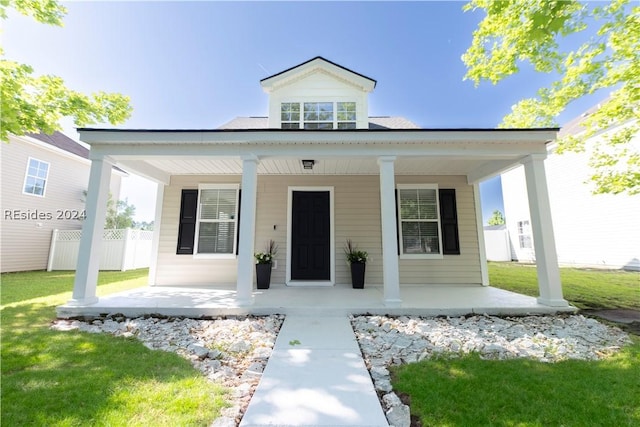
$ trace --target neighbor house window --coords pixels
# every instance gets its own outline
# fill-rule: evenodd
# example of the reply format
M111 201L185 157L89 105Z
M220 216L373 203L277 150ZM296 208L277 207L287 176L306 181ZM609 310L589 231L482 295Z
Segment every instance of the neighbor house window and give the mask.
M27 168L23 191L24 194L30 194L40 196L44 196L47 180L48 179L49 163L38 160L37 159L29 158Z
M527 220L523 221L517 221L517 227L519 243L519 247L523 249L529 249L533 248L531 233L531 229L530 222Z
M441 257L441 245L438 190L437 185L425 184L421 185L398 185L398 212L401 256L408 258L420 258Z
M238 203L238 197L239 193L237 185L212 185L204 184L199 187L197 222L196 243L195 254L225 254L232 255L236 253L236 243Z
M356 102L306 102L302 103L290 102L281 103L281 129L356 129Z

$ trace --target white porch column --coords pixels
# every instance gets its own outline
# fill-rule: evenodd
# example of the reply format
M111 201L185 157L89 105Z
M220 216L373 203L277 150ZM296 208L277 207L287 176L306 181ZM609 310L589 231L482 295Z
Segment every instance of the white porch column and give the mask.
M484 235L483 217L479 183L473 183L474 201L474 205L476 213L476 218L479 252L482 286L489 286L490 282L489 281L488 268Z
M240 235L237 262L237 291L236 296L237 302L241 305L248 305L252 304L253 279L255 270L254 253L256 209L257 189L257 168L259 161L255 156L242 156L243 172L241 184L241 207L239 237Z
M166 186L162 183L157 183L155 212L154 223L153 238L151 248L151 255L148 279L149 286L155 286L157 277L157 270L159 251L160 229L161 231L162 214L164 195L164 191Z
M83 224L72 298L68 305L84 306L97 302L96 291L101 254L103 234L112 168L112 164L103 158L92 160L88 187L85 205L87 216Z
M532 230L536 260L539 289L540 295L537 300L541 304L554 307L565 307L569 305L563 297L556 251L552 220L544 163L545 155L529 155L523 162L527 187Z
M401 303L399 281L399 266L397 250L397 230L395 194L395 175L394 166L395 156L383 156L378 158L378 162L380 170L381 225L382 233L383 277L384 302L385 306L398 307Z

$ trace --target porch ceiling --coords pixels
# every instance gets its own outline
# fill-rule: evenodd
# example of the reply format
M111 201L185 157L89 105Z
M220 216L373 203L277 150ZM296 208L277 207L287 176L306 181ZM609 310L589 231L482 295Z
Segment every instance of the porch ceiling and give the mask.
M421 174L426 175L463 175L472 183L494 176L517 165L529 155L546 156L546 144L555 137L556 129L519 130L515 129L487 130L415 130L350 132L346 131L285 131L274 129L259 131L153 131L80 129L81 139L91 145L91 159L105 158L125 170L166 184L172 175L241 175L243 159L252 158L259 159L258 173L265 175L379 175L378 158L391 156L396 159L394 166L397 175ZM303 170L302 159L311 159L316 162L312 170Z
M367 158L350 157L338 158L319 158L311 156L301 157L271 158L261 160L258 167L258 173L262 175L299 175L303 174L320 175L379 175L379 168L376 158L371 157ZM171 175L216 174L242 175L242 160L239 158L203 159L162 159L138 160L129 162L130 166L146 164ZM440 157L412 157L410 158L398 158L395 164L396 174L403 175L465 175L483 165L488 163L487 159L467 159ZM315 163L312 170L303 169L301 159L313 159Z

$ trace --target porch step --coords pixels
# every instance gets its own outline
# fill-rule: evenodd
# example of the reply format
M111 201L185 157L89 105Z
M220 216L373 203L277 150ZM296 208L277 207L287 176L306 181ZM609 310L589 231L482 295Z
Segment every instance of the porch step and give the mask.
M349 321L347 316L325 316L316 314L307 316L301 315L287 315L275 344L274 349L257 388L240 423L240 427L284 426L344 426L389 427L380 404Z

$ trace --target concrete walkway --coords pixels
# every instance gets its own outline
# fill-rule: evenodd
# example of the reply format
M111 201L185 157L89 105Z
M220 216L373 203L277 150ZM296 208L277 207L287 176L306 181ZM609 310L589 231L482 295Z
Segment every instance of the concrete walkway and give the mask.
M239 427L280 426L346 426L389 427L378 399L348 318L344 316L300 315L287 315L276 341L274 349L258 386Z

